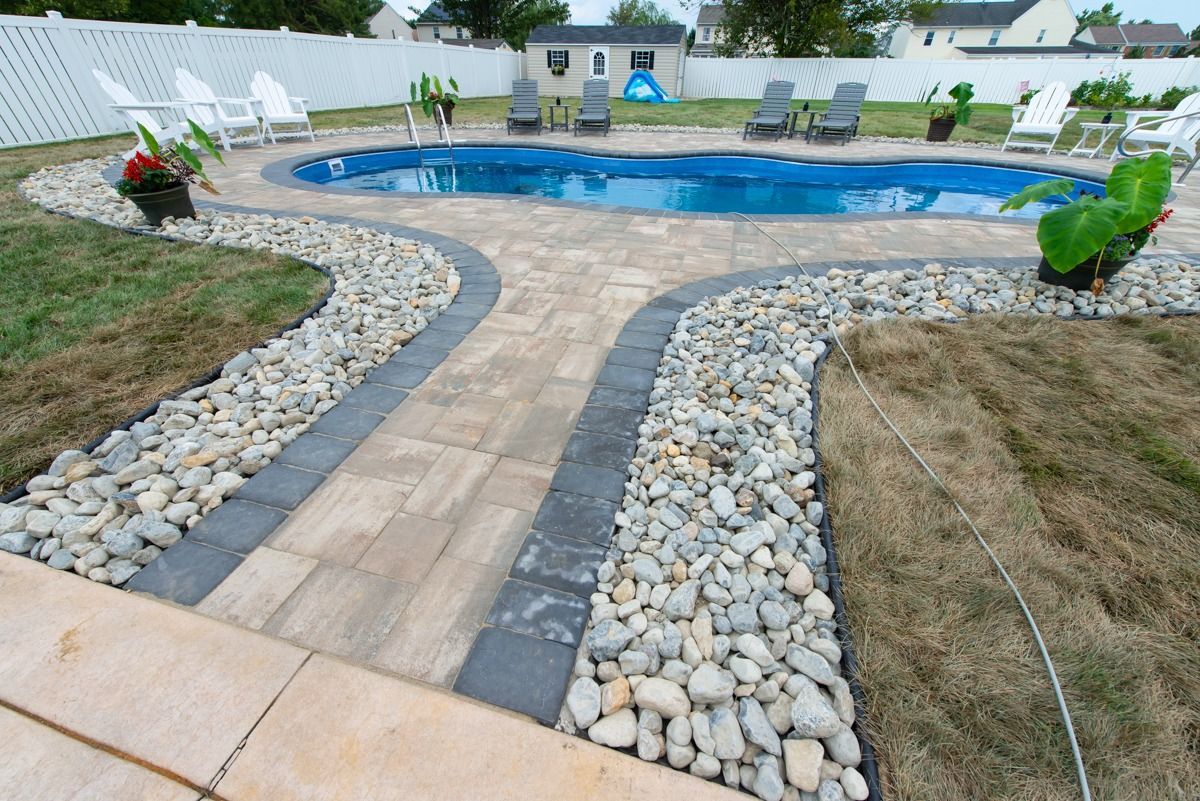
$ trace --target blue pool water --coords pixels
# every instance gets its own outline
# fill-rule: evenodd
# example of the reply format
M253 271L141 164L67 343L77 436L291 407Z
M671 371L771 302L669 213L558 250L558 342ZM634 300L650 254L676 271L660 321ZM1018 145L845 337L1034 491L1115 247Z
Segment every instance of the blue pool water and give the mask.
M320 184L368 190L404 192L469 192L532 196L645 208L697 212L741 212L751 214L833 214L883 212L931 212L998 215L1000 203L1027 185L1057 176L1025 170L941 163L911 163L888 165L846 165L804 164L759 157L719 156L649 158L615 158L541 149L498 147L458 147L454 153L454 164L447 163L445 149L425 149L426 166L419 168L416 150L405 150L352 155L305 165L295 170L295 177ZM1010 216L1034 218L1064 202L1058 199L1030 205ZM1080 181L1086 191L1103 194L1103 186Z

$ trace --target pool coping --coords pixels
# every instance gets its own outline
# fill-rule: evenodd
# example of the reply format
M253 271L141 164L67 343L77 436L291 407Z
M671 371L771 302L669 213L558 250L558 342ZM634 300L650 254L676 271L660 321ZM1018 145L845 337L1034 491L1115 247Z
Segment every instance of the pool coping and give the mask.
M313 152L283 158L264 165L258 174L268 183L309 192L363 197L420 198L442 197L514 201L651 218L721 221L729 222L750 219L765 223L890 221L920 219L958 220L1029 226L1035 226L1039 220L1033 219L948 212L913 211L830 214L744 214L732 212L697 212L654 209L507 193L453 192L430 193L349 188L311 182L295 177L294 171L305 166L330 159L387 152L418 150L412 142ZM454 144L453 148L489 148L538 149L598 157L649 160L704 157L741 157L826 166L891 166L907 164L943 164L1000 168L1082 180L1104 185L1108 176L1081 169L1031 165L992 157L978 158L950 155L927 158L802 156L764 151L712 148L656 152L601 149L554 143L465 140ZM436 149L445 150L445 146L439 142Z

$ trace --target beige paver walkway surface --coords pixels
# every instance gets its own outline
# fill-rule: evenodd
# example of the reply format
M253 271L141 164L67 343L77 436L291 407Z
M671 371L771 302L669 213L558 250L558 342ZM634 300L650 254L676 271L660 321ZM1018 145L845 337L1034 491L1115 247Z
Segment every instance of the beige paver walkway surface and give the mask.
M506 199L334 195L270 185L259 174L263 165L299 154L403 142L403 135L377 133L239 150L215 176L227 203L270 209L284 214L345 215L430 230L470 244L494 262L503 287L493 311L282 527L198 607L199 611L312 648L446 687L451 687L546 489L597 372L624 322L647 301L684 283L715 275L788 263L786 255L746 223L656 218ZM986 220L913 218L864 221L848 214L843 221L773 223L766 226L801 256L815 261L922 257L1038 257L1032 226ZM513 136L487 131L465 131L459 137L522 144L556 143L615 150L673 151L715 148L834 157L952 155L1107 172L1107 163L988 150L855 141L849 146L803 144L803 140L743 143L736 135L614 133L608 137ZM1164 228L1160 251L1200 252L1200 224L1181 215ZM1180 204L1196 209L1200 190L1182 190Z
M191 801L205 797L235 801L380 801L424 799L555 799L628 798L646 793L661 799L734 799L741 797L716 785L606 749L432 687L375 672L147 598L118 592L9 554L0 554L0 735L5 757L0 763L0 797L8 801Z

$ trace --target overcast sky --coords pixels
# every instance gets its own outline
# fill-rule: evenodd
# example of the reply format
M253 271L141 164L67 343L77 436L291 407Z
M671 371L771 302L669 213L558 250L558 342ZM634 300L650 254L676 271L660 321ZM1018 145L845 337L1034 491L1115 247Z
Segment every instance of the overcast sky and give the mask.
M1125 17L1135 19L1149 18L1157 22L1178 22L1187 34L1200 23L1200 2L1192 0L1115 0L1115 4ZM604 24L608 10L615 4L615 0L571 0L572 22L576 24ZM658 0L658 5L690 28L694 26L697 11L694 5L689 9L683 9L679 0ZM1077 13L1083 9L1099 7L1105 0L1070 0Z
M1149 18L1157 22L1178 22L1186 33L1200 25L1200 0L1115 0L1115 5L1127 19ZM616 4L616 0L570 0L573 24L604 24L608 10ZM695 4L685 9L679 0L656 0L659 6L670 13L678 21L690 27L694 27L697 11ZM1105 0L1069 0L1076 12L1086 9L1099 7ZM409 4L423 8L424 0L389 0L407 16Z

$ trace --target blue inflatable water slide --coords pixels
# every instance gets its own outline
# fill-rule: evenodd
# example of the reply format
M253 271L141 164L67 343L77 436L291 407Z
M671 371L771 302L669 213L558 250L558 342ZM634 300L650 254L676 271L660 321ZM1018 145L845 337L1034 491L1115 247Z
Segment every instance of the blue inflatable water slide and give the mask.
M679 103L679 98L670 98L648 71L639 69L634 71L630 76L624 88L623 95L625 100L633 102L668 103Z

